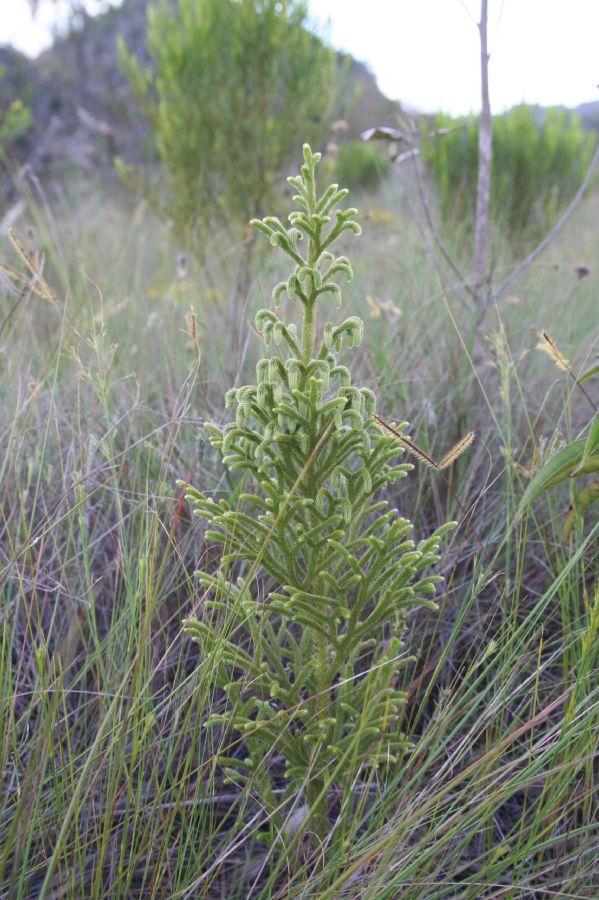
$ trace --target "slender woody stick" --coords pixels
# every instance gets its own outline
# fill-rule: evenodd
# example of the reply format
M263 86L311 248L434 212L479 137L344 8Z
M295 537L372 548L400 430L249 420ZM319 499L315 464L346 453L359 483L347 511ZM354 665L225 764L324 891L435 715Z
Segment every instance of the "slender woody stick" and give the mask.
M492 152L492 119L489 95L488 69L489 57L487 41L488 0L481 0L481 16L479 24L481 69L481 90L482 100L479 130L477 199L476 204L474 248L475 292L479 292L486 278L487 266L488 227Z

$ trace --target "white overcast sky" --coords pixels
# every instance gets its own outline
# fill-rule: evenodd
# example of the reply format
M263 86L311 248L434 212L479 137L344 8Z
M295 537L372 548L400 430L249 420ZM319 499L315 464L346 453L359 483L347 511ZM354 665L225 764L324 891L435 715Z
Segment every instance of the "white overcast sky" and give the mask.
M307 0L312 17L320 23L330 20L331 43L369 64L385 94L412 107L425 111L443 110L457 115L479 109L479 54L477 24L480 0ZM496 112L520 102L573 105L599 98L599 0L489 0L489 23L491 103ZM32 56L50 41L52 26L64 16L66 0L54 4L41 0L37 21L33 22L27 0L0 0L0 43L11 42ZM87 0L91 8L95 0Z

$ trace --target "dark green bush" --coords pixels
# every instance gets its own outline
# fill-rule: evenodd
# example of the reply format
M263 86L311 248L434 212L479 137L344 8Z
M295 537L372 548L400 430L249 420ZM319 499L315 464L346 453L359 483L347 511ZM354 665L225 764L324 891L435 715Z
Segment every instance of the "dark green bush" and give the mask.
M20 99L12 98L2 95L0 99L0 160L11 144L27 130L31 123L31 116L29 110ZM6 74L4 68L0 65L0 82L4 79Z
M361 141L349 141L340 145L336 157L335 178L339 183L347 186L349 190L370 189L376 188L389 173L391 166L389 157L377 146Z
M578 115L562 109L550 109L544 113L539 124L531 107L521 105L493 119L491 214L493 221L517 240L525 238L536 239L553 225L559 213L574 195L586 172L592 152L593 139L583 131ZM434 128L456 128L450 134L423 141L422 153L437 191L442 215L446 223L452 225L459 221L472 225L475 207L478 157L478 119L455 120L445 115L435 117Z

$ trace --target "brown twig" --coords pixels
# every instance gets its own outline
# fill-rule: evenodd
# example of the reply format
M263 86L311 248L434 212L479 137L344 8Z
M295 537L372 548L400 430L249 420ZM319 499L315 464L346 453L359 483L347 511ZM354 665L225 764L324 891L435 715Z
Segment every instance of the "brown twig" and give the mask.
M481 17L478 26L480 38L481 84L481 111L479 123L478 146L478 168L476 205L474 229L474 252L475 292L479 294L485 281L489 279L487 268L489 209L491 180L492 140L492 118L490 104L488 71L489 55L487 45L488 0L481 0Z

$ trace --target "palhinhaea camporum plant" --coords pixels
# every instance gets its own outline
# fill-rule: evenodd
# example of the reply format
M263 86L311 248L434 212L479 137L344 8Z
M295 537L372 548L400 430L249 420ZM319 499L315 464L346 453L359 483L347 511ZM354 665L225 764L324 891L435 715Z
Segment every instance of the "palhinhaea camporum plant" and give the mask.
M209 525L205 540L223 545L219 573L198 572L205 593L200 614L185 621L186 630L202 646L204 663L226 695L226 703L208 724L225 728L232 739L223 744L243 746L245 756L223 755L220 761L231 778L259 786L263 801L274 806L273 777L265 760L275 754L283 759L286 796L302 796L313 814L324 802L327 787L343 784L360 767L388 767L410 747L398 724L406 697L398 686L400 668L410 660L402 642L405 612L416 606L436 607L432 596L441 577L428 571L437 562L440 538L455 525L450 522L416 545L410 536L412 525L378 495L412 467L395 461L403 448L374 418L376 397L369 388L353 386L349 368L340 361L341 351L358 346L364 326L357 316L317 327L316 313L326 302L340 308L341 294L336 277L353 278L349 259L332 253L333 244L346 232L359 235L355 209L334 210L348 192L332 184L317 198L314 170L320 156L305 145L301 175L289 179L300 209L290 215L288 228L275 216L252 222L294 265L290 276L273 289L274 306L279 307L284 296L301 311L301 332L268 309L258 311L255 322L266 347L274 343L274 352L257 363L257 383L228 391L226 405L235 407L235 419L225 426L209 425L210 438L230 472L243 474L243 486L233 501L215 500L189 487L186 495Z

